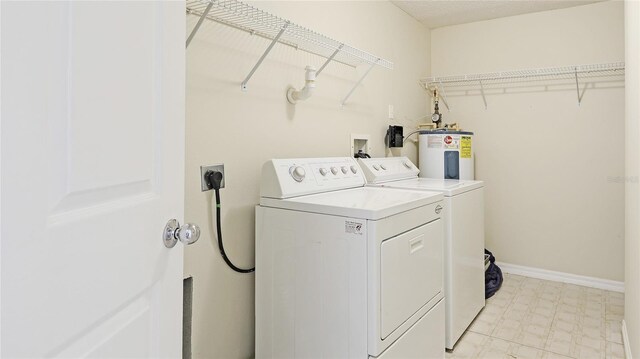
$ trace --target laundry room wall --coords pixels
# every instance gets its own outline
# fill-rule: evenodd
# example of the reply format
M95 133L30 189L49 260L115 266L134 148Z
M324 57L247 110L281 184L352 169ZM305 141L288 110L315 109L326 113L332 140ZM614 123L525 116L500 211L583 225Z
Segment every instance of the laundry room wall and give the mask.
M287 103L284 93L289 85L299 88L304 84L304 68L308 65L320 66L325 59L278 43L248 83L248 91L242 92L239 85L269 44L268 40L206 20L187 50L186 148L186 221L199 224L203 234L198 242L186 248L185 277L193 277L192 329L192 357L197 358L250 358L254 351L254 274L237 274L226 266L219 253L215 232L213 192L200 192L199 166L224 162L226 187L221 190L223 238L227 254L236 265L246 268L254 264L254 207L259 201L260 170L263 163L272 158L350 156L350 134L369 134L372 156L383 156L391 154L384 146L383 138L388 124L404 124L406 132L415 128L418 118L427 114L427 97L417 80L428 74L430 37L427 29L388 1L255 1L253 5L338 40L394 62L394 69L374 68L344 106L340 106L341 100L367 69L367 65L355 68L332 62L318 78L316 90L312 97L293 106ZM410 140L404 148L392 151L394 155L407 155L413 160L417 160L417 149ZM187 33L198 19L194 15L187 15ZM395 120L388 120L388 107L394 105Z
M531 82L519 84L505 93L488 87L486 111L478 86L467 93L447 93L451 110L444 113L445 122L459 122L465 129L475 131L476 178L486 181L486 245L501 262L616 281L624 281L624 83L619 80L584 89L585 83L581 83L582 103L578 106L575 83L549 87ZM440 28L431 31L431 75L440 76L624 61L624 14L622 1L611 1L576 7Z

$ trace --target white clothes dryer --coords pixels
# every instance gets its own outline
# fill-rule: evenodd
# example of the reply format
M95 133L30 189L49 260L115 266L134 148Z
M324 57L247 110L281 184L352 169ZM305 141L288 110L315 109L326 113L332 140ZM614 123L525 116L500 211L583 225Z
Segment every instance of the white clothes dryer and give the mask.
M445 239L445 286L446 349L451 349L485 305L484 276L484 202L483 181L418 178L419 169L406 157L389 157L387 158L377 158L357 159L370 186L409 190L437 191L444 194L444 206L443 215Z
M260 205L256 206L256 358L444 358L443 247L443 228L440 211L444 195L436 192L400 190L392 192L385 189L365 187L365 179L354 158L278 159L268 161L262 168Z

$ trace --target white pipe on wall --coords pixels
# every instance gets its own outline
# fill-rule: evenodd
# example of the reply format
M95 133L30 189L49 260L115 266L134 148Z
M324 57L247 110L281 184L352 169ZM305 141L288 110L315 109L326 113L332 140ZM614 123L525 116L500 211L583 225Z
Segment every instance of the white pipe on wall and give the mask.
M301 90L297 90L291 86L287 91L287 99L291 104L295 104L299 101L308 99L312 94L316 86L315 84L316 74L316 69L310 65L305 68L305 86Z

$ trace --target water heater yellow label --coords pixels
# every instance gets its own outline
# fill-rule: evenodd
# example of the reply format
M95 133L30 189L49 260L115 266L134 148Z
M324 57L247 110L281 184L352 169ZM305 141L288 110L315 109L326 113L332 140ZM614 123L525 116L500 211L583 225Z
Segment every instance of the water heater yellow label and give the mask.
M472 156L472 138L469 136L461 136L460 145L460 157L463 158L469 158L469 160Z

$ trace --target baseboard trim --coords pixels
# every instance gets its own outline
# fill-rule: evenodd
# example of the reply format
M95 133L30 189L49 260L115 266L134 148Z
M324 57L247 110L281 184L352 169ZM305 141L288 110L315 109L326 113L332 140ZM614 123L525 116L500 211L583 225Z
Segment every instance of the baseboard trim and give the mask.
M496 262L503 272L518 275L534 278L554 281L572 284L594 288L618 292L624 293L624 282L610 280L559 272L536 268L517 265L506 263Z
M630 346L628 334L626 324L624 320L622 320L622 336L625 354L625 358L628 359L632 359L631 347Z

